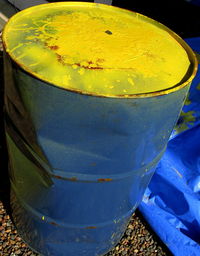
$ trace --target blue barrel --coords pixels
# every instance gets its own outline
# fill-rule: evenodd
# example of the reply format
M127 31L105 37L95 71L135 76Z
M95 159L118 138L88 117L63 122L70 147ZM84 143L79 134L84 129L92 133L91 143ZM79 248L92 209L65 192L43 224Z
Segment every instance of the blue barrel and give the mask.
M128 96L129 97L107 97L85 94L61 88L48 83L37 78L15 63L9 55L5 52L5 119L6 133L9 155L9 162L11 186L11 202L13 219L19 233L25 242L35 251L46 256L98 256L103 255L110 250L118 243L124 232L132 214L140 202L158 163L164 152L170 135L179 115L192 79L195 74L197 66L196 60L190 48L180 39L175 35L173 35L186 50L191 62L191 67L184 81L175 87L167 90Z

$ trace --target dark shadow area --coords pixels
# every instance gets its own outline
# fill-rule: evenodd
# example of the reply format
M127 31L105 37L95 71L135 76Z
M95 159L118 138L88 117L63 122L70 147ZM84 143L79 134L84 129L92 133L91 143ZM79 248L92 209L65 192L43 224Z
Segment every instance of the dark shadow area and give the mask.
M183 38L200 36L200 21L199 16L200 10L200 6L195 5L190 3L185 0L154 0L148 1L150 0L136 0L132 1L128 0L113 0L113 5L134 11L142 14L152 18L162 23L167 26Z
M3 204L8 214L10 215L11 211L10 204L10 186L8 170L8 159L6 143L4 127L4 116L3 112L4 98L4 88L3 69L3 55L1 51L0 52L0 101L0 200Z
M149 184L149 188L152 192L153 190L152 196L155 196L155 201L156 205L162 209L176 216L180 216L186 214L189 210L189 206L184 194L184 193L179 190L176 186L176 185L172 184L166 179L165 179L156 173L155 172L153 179L154 182ZM163 168L167 168L164 165Z
M113 0L112 5L123 8L128 9L132 11L140 13L156 20L162 23L167 26L175 32L180 36L184 38L192 37L196 37L200 36L200 21L199 16L200 10L200 6L192 4L186 0L145 0ZM48 0L48 2L58 2L61 0ZM93 2L93 0L81 0L84 2ZM77 1L79 0L74 0Z
M200 230L198 221L196 219L191 222L186 221L182 220L182 221L186 228L185 229L181 228L180 227L180 232L181 232L190 238L198 243L200 243Z

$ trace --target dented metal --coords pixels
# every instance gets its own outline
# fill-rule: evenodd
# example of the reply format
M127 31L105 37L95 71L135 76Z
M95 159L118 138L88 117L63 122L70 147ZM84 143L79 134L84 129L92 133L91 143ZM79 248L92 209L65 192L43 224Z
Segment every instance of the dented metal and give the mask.
M130 217L140 202L144 192L166 147L167 142L181 110L192 78L195 74L197 65L193 52L178 38L187 52L191 63L191 67L184 81L175 87L162 91L136 95L106 96L90 95L82 92L64 89L41 80L30 73L12 59L5 50L5 116L6 132L9 155L11 187L11 201L13 212L13 219L20 234L30 247L42 255L58 256L100 256L109 251L114 245L118 243L126 228Z

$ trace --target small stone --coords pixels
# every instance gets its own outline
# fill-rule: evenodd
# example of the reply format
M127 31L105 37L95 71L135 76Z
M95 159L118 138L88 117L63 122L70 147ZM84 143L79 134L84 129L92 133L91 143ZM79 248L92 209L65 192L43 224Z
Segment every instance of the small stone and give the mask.
M127 255L127 251L123 250L121 254L123 255Z
M11 245L14 245L16 242L12 240L10 240Z
M29 250L26 254L26 256L28 256L32 254L31 250L30 252Z
M2 246L4 249L7 245L7 242L3 242Z
M131 234L132 230L131 229L127 229L126 231L126 235L130 236L129 235Z
M129 224L128 228L133 229L135 227L131 224Z
M16 236L12 235L10 236L11 240L14 240L16 238L14 237Z

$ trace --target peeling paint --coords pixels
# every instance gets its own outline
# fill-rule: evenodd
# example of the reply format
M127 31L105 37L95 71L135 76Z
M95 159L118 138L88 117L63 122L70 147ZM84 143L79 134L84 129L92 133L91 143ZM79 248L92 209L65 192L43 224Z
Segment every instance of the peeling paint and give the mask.
M97 182L109 182L113 180L110 178L101 178L97 180L99 181Z
M72 177L68 178L57 175L54 175L55 178L65 180L73 181L77 181L78 180L77 177Z
M98 227L94 226L90 226L86 227L86 229L96 229Z
M54 222L50 222L48 223L54 226L60 226L56 223Z

